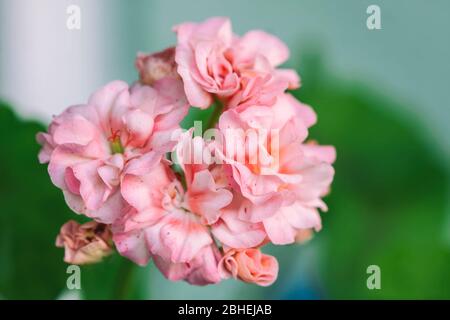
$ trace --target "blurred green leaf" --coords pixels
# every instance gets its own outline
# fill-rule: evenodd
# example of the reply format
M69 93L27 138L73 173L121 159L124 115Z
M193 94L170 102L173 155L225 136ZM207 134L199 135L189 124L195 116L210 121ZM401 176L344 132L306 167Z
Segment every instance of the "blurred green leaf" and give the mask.
M86 265L81 267L81 281L83 296L86 299L126 299L131 297L134 289L133 286L134 269L137 268L133 263L117 254L113 254L112 256L105 258L102 262L91 265Z
M321 267L322 278L325 283L328 298L450 298L450 276L448 269L450 262L450 250L443 240L448 182L446 172L437 159L432 145L427 142L424 129L412 115L404 113L405 108L389 100L380 93L376 94L359 83L346 83L332 77L321 70L317 56L312 55L303 61L305 68L302 72L303 78L308 80L303 88L295 94L303 101L313 106L318 115L318 124L311 129L310 136L321 143L334 145L337 149L336 174L331 193L326 199L330 212L323 214L324 228L316 239L324 242L325 254ZM366 270L372 263L381 267L382 290L368 290L366 286L367 277Z
M74 215L66 206L61 192L54 187L50 181L45 166L38 163L37 156L39 147L35 140L35 134L39 131L45 130L43 126L35 122L21 120L13 113L8 105L0 102L0 207L0 294L9 299L48 299L55 298L66 285L66 265L63 261L63 250L55 248L55 239L61 225Z
M207 129L207 124L212 115L214 109L213 107L203 110L199 108L195 107L190 107L188 113L181 123L181 127L184 129L188 130L190 128L194 126L194 122L197 121L201 121L203 130Z

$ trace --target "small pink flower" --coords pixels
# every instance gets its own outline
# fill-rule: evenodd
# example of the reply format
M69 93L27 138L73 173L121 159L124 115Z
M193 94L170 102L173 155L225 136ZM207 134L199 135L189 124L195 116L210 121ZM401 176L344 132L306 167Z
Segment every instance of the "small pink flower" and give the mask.
M164 260L171 263L185 263L191 261L205 247L210 246L213 242L210 232L206 226L201 223L200 216L189 211L185 203L183 187L166 164L160 162L149 174L140 176L128 175L123 179L122 188L122 193L125 199L131 206L133 210L114 226L114 240L119 251L123 255L128 257L139 264L146 264L151 255L158 255Z
M236 279L238 278L244 282L253 283L262 286L269 286L276 280L278 273L278 262L273 256L262 254L260 250L255 248L248 249L240 249L242 250L231 249L227 250L219 263L219 269L223 277L227 278L231 276Z
M230 108L242 104L273 104L277 95L289 88L295 88L299 86L299 76L292 70L275 69L289 57L289 50L279 39L262 31L250 31L241 38L233 34L230 21L226 18L216 17L200 23L185 23L175 27L178 39L176 50L175 59L178 65L178 72L183 79L185 91L190 104L202 108L210 107L214 95L225 101Z
M221 115L219 126L225 140L218 152L224 156L223 160L230 169L238 191L243 197L237 215L239 220L250 223L262 223L269 239L276 244L285 244L294 242L298 230L314 228L318 230L322 227L317 208L327 210L320 198L325 195L333 178L334 171L331 165L335 158L335 152L333 147L304 143L308 133L307 128L316 122L316 117L311 108L298 102L291 95L281 95L273 106L242 106L228 110ZM258 141L257 148L244 148L245 155L241 160L234 155L239 154L233 149L251 143L249 135L241 135L239 129L244 133L254 129L258 133L262 132ZM272 135L272 129L277 135ZM256 159L252 163L249 159ZM233 216L236 221L236 212Z
M108 226L94 221L91 221L81 225L71 219L61 227L60 233L57 237L56 242L56 246L65 248L65 255L64 260L66 263L79 265L95 263L101 261L106 256L112 253L112 245L111 232Z
M153 85L157 81L163 79L167 77L174 78L180 78L176 70L175 55L175 48L171 47L164 50L160 52L149 54L138 53L135 63L135 65L139 73L140 83L148 85Z
M176 157L184 173L186 185L185 204L187 208L201 217L202 223L209 225L215 223L221 214L221 209L231 203L233 196L230 190L231 188L223 170L223 166L214 163L208 164L206 159L201 158L198 164L196 164L196 156L206 156L208 158L212 157L210 148L201 137L192 137L192 129L182 135L179 140L176 149Z
M227 171L227 167L213 161L209 165L207 160L213 158L214 145L197 136L192 138L192 131L182 134L176 149L176 158L185 174L187 190L185 194L185 203L189 210L198 214L205 225L209 225L214 236L224 245L235 248L248 248L260 245L267 236L262 223L253 223L239 219L239 211L242 206L243 196L233 188L233 179ZM199 154L205 158L196 159ZM196 165L196 160L200 160Z
M126 174L143 174L159 161L162 155L170 150L175 143L171 140L172 131L179 127L179 123L186 113L188 108L180 82L173 79L164 79L157 82L154 87L137 85L130 89L126 83L119 81L112 82L93 94L86 105L72 106L55 118L49 127L48 133L39 133L36 139L44 145L39 157L42 162L49 162L48 170L53 183L63 191L68 204L75 212L82 213L103 223L112 223L120 216L125 206L120 190L120 182Z
M217 221L221 213L221 209L227 206L232 200L233 195L226 187L222 186L218 183L218 179L216 175L220 175L221 167L216 167L210 171L211 170L206 169L193 173L193 179L189 183L186 195L187 202L190 210L200 216L204 224L211 224Z

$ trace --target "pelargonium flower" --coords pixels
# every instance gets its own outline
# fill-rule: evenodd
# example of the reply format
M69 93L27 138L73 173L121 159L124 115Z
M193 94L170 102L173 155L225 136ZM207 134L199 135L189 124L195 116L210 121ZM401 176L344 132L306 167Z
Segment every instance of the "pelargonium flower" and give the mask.
M289 95L278 96L277 102L272 106L259 106L239 107L225 111L219 121L219 128L223 134L223 143L219 152L222 156L226 167L230 170L236 187L243 198L237 214L233 215L234 219L254 223L262 223L269 238L274 244L285 244L294 242L298 230L314 228L318 230L322 227L317 208L327 210L320 198L326 194L333 177L334 171L331 165L335 157L335 152L333 147L304 143L308 133L307 128L316 122L315 114L309 106L302 104ZM251 136L246 133L255 131L259 134L254 141L250 141ZM243 154L240 160L237 150L241 145ZM257 148L247 147L252 142Z
M75 212L82 213L103 223L112 223L119 217L125 206L120 190L121 181L126 174L143 174L155 163L159 162L163 154L170 150L174 143L170 138L173 130L179 127L179 123L186 113L188 108L180 82L172 79L163 79L155 83L153 87L138 84L130 88L123 81L113 81L92 95L87 104L70 107L60 115L54 118L47 133L38 134L37 139L43 146L39 156L41 162L49 162L48 170L53 183L63 191L67 203Z
M101 261L104 257L109 255L113 252L112 247L112 235L108 226L104 224L100 224L94 221L91 221L81 225L73 220L70 220L62 226L59 234L56 240L56 246L65 248L65 252L64 261L67 263L80 265L94 263Z
M243 104L273 104L276 96L289 88L295 88L299 86L299 78L295 71L275 68L287 60L289 53L287 46L276 37L259 30L251 31L241 37L236 36L232 31L229 19L215 16L201 23L183 23L174 28L177 34L178 40L176 48L175 60L178 65L178 72L183 79L185 91L190 104L197 107L204 108L209 107L214 99L213 95L226 102L227 108Z

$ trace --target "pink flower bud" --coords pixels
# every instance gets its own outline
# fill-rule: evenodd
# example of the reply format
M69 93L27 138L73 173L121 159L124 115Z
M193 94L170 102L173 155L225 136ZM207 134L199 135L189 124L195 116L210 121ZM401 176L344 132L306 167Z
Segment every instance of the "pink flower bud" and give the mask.
M138 53L135 63L135 65L139 73L140 82L147 85L153 85L155 81L157 81L166 77L179 78L176 69L176 64L174 59L175 53L175 48L171 47L164 50L160 52L149 54Z
M269 286L276 280L278 273L278 262L273 256L262 254L260 250L255 248L248 249L229 249L219 263L219 269L223 277L227 278L231 276L238 278L245 282L252 283L262 286Z

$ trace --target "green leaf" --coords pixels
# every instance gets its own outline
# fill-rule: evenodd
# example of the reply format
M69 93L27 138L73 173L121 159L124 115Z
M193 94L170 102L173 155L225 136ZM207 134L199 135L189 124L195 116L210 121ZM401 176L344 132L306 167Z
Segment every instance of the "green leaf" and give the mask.
M35 122L21 120L13 113L8 105L0 102L0 201L1 205L0 218L0 294L8 299L51 299L56 297L66 285L66 265L63 261L63 250L55 247L55 239L61 225L75 215L66 206L61 192L51 184L45 165L38 164L37 155L40 147L35 141L36 132L45 130L43 126Z
M188 114L186 116L181 123L181 127L186 130L192 127L194 127L194 122L197 121L201 121L203 130L207 129L207 125L209 120L213 114L214 108L210 107L207 109L202 110L202 109L195 107L190 107Z
M96 264L81 266L81 282L83 298L88 299L125 299L130 298L133 290L133 285L134 269L137 268L133 263L117 254L113 254L113 255Z
M321 143L334 145L337 150L336 173L330 196L325 199L329 207L329 212L322 214L324 226L314 241L321 241L325 250L321 268L321 278L325 280L326 294L331 298L450 298L450 276L448 269L450 262L450 251L444 241L445 213L448 182L445 178L447 174L433 152L433 146L426 139L426 132L419 122L410 114L405 113L406 108L380 94L376 95L361 84L355 83L343 83L320 70L318 61L305 59L302 65L313 66L303 71L303 79L307 79L305 87L295 94L303 101L313 106L318 115L318 124L310 130L310 136ZM368 290L366 283L368 275L365 270L371 264L380 265L382 290Z

